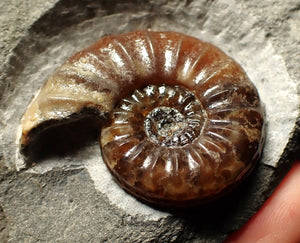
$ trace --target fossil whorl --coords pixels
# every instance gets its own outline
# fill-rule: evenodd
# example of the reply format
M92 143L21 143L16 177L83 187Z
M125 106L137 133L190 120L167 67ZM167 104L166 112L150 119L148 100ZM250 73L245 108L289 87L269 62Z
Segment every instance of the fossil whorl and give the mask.
M78 52L53 73L33 100L24 115L21 122L22 129L21 144L22 149L27 148L39 127L44 128L53 121L68 121L70 117L84 115L84 110L91 110L108 121L102 129L100 141L103 158L107 166L121 187L141 200L158 205L185 206L206 202L219 196L233 187L251 172L261 153L264 139L264 120L262 108L257 91L241 67L233 60L213 45L183 34L172 32L139 31L126 34L105 37L86 49Z

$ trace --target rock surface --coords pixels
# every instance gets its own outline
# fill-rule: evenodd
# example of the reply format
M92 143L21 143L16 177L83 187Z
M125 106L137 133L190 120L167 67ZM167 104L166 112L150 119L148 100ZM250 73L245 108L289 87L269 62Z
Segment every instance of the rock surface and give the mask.
M263 203L287 171L299 145L299 98L297 87L300 76L298 65L300 61L300 19L299 14L300 6L298 1L185 1L143 1L128 0L121 2L104 0L97 3L93 1L57 0L45 1L13 1L3 0L0 4L0 24L2 31L0 35L0 60L2 64L0 68L0 116L1 120L0 151L0 240L15 242L23 241L32 242L36 241L123 242L221 242L233 231L241 227ZM118 188L111 178L99 156L97 142L93 139L71 151L51 154L39 159L37 165L28 170L15 171L22 166L22 161L17 158L18 147L15 143L16 131L19 121L34 93L41 85L49 74L69 56L106 34L119 33L142 28L152 28L156 30L170 29L183 32L214 43L241 63L252 80L256 85L266 106L268 133L264 157L249 180L232 194L215 203L190 212L163 212L149 207L135 200ZM65 139L66 132L56 135Z

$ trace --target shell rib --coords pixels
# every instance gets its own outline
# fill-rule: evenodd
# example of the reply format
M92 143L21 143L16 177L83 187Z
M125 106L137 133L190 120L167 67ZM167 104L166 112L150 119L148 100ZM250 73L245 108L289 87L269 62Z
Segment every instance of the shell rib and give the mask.
M21 121L22 130L21 145L24 150L31 142L34 134L39 127L46 128L51 122L66 121L75 115L84 115L84 110L91 110L104 119L109 117L107 125L103 126L100 141L104 161L120 186L141 200L157 205L183 207L206 202L218 197L236 185L251 172L262 151L264 140L264 115L257 91L241 67L232 59L215 46L183 34L172 32L137 31L126 34L105 37L86 49L77 53L53 73L31 103Z

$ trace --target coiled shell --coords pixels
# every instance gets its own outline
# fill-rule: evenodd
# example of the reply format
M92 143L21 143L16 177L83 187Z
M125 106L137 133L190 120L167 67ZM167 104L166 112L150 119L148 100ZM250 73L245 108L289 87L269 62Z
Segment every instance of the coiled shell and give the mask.
M218 197L241 181L253 168L260 156L264 140L264 120L262 108L257 91L241 67L233 60L213 45L179 33L167 32L138 31L126 34L105 37L86 49L75 54L50 77L28 108L22 119L22 131L21 144L24 149L32 140L33 130L52 121L66 121L75 114L84 115L84 110L94 110L101 118L110 117L108 124L103 127L100 140L104 161L119 184L127 191L143 201L156 205L187 206L205 202Z

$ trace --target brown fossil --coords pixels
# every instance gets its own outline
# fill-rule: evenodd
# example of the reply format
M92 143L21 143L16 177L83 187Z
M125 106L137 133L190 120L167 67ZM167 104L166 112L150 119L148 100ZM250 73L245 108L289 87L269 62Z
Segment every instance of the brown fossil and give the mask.
M100 141L103 158L107 166L121 187L138 198L151 204L183 207L209 201L218 197L236 185L251 172L262 151L264 139L264 115L257 91L239 64L216 47L210 44L180 33L168 32L137 31L131 33L105 37L86 49L78 52L52 74L29 106L22 119L21 149L26 148L31 143L33 131L38 131L38 127L47 127L50 121L68 121L70 117L84 115L83 109L94 110L100 117L109 117L108 123L102 128Z

